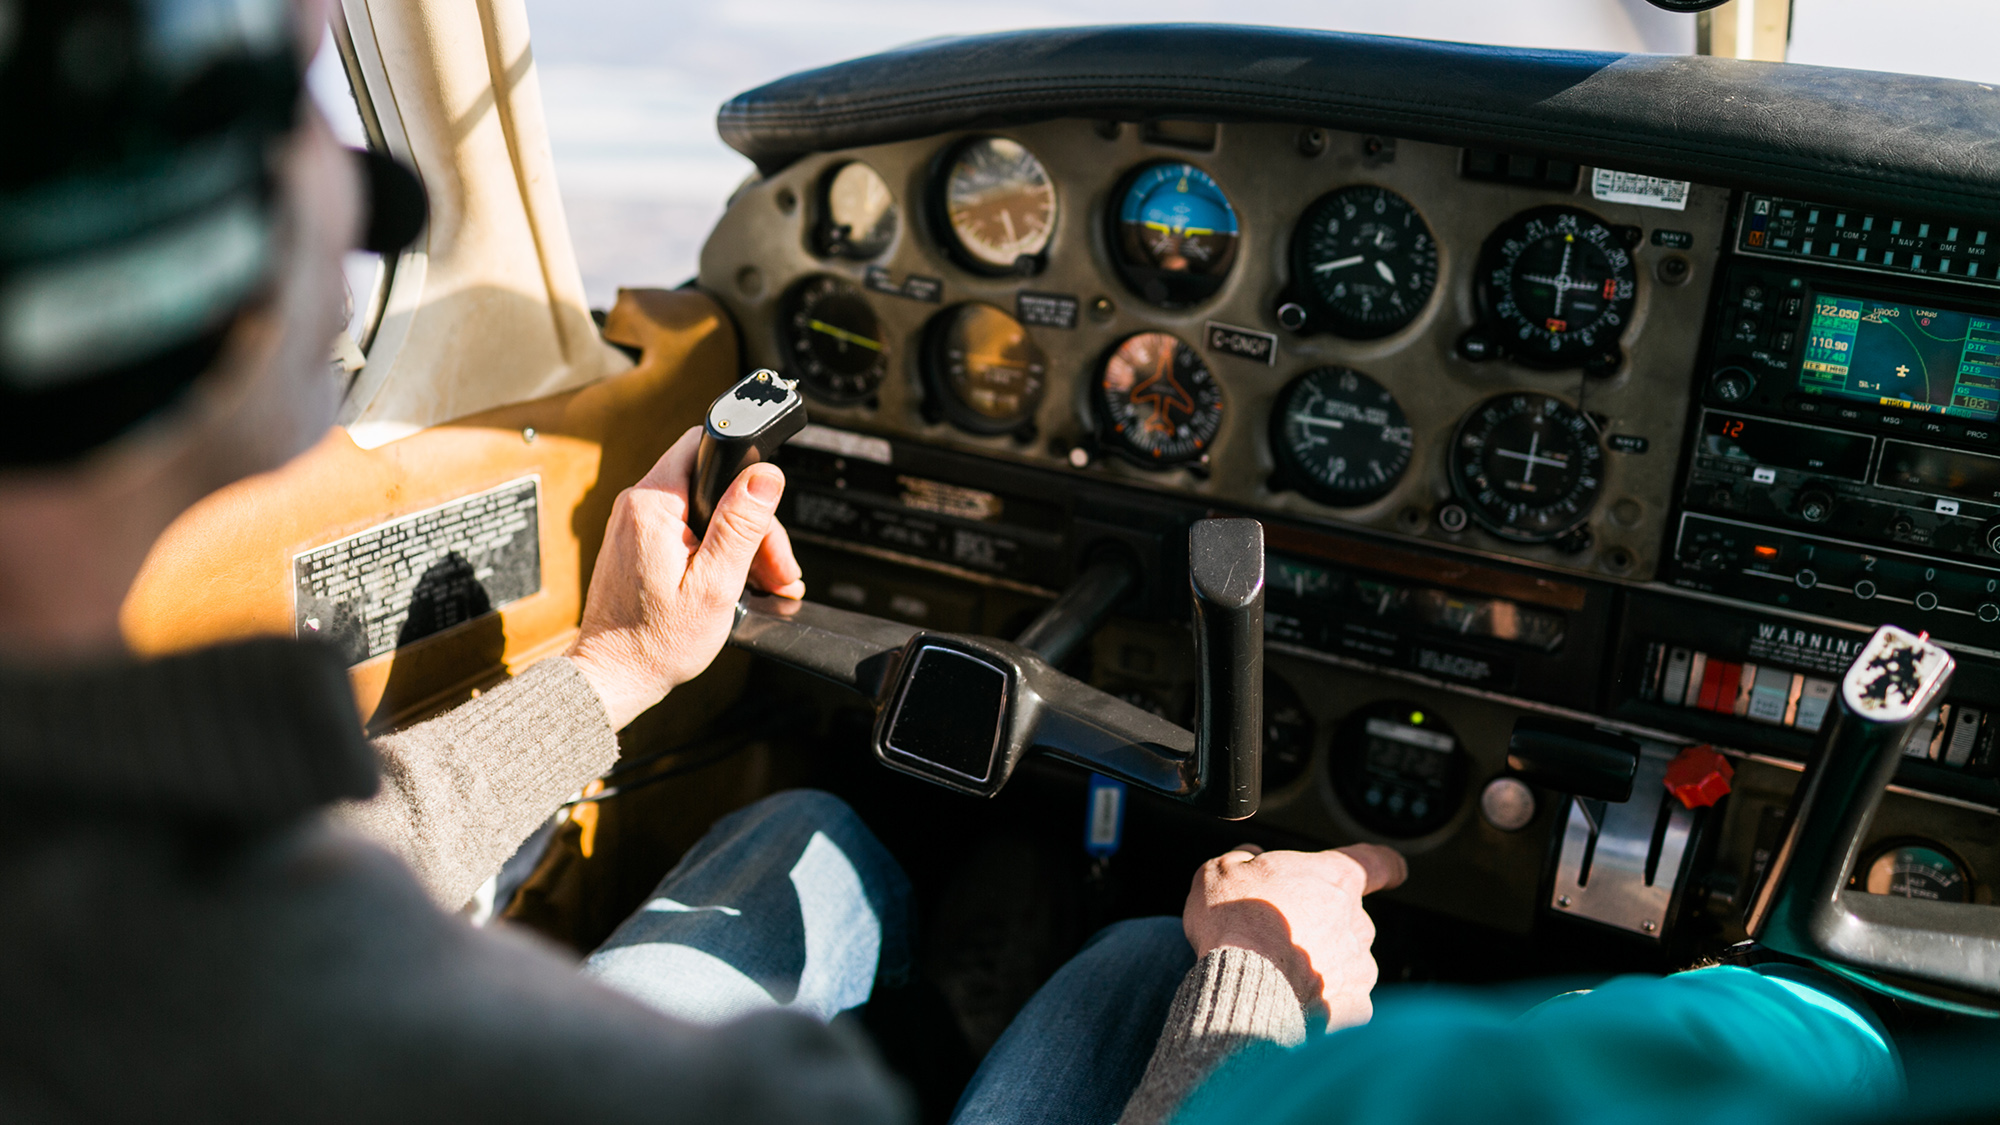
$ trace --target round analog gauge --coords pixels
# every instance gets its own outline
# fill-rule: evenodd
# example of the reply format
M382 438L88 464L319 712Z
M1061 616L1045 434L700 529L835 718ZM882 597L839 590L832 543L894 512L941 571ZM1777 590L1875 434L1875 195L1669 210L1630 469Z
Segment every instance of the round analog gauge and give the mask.
M1053 182L1040 161L1025 146L1004 137L982 137L965 144L954 151L943 180L942 203L947 225L965 264L988 273L1034 272L1036 260L1047 250L1057 218L1057 199Z
M1388 837L1410 838L1426 835L1445 827L1463 804L1468 774L1469 756L1447 723L1421 706L1404 701L1382 701L1359 709L1343 721L1330 745L1329 774L1343 807L1364 827Z
M1857 879L1868 893L1964 904L1971 900L1969 882L1960 864L1951 856L1935 845L1904 843L1884 849L1865 865Z
M788 373L802 380L807 390L830 402L853 402L875 393L887 370L887 354L878 319L862 292L856 286L830 276L809 277L790 290L781 305L779 324Z
M991 434L1015 431L1032 421L1042 397L1047 373L1047 357L1018 320L992 305L971 303L946 311L934 324L928 339L927 373L934 399L951 422L975 433Z
M1412 430L1392 393L1364 374L1341 367L1323 367L1306 372L1283 388L1272 415L1272 443L1284 483L1325 504L1347 507L1368 503L1390 492L1412 460Z
M1130 284L1147 300L1163 307L1180 307L1198 302L1218 290L1231 265L1237 248L1239 228L1235 209L1214 179L1199 168L1181 161L1144 166L1129 178L1119 198L1114 235L1118 263Z
M894 195L880 175L869 164L850 162L840 166L824 181L821 210L820 244L822 253L862 260L875 258L887 250L895 235L899 212Z
M1204 455L1220 429L1223 406L1221 391L1204 362L1193 348L1168 333L1148 332L1128 337L1109 355L1097 384L1098 407L1108 442L1142 466L1162 466L1194 460Z
M1486 529L1503 538L1523 542L1547 542L1561 537L1585 522L1600 491L1603 454L1597 429L1585 415L1555 397L1537 393L1514 393L1488 399L1468 414L1458 427L1450 456L1453 487L1472 514Z
M1578 366L1616 353L1619 337L1629 321L1636 293L1636 266L1619 233L1601 219L1573 207L1548 206L1521 213L1495 231L1483 247L1478 272L1483 307L1499 333L1501 346L1518 359L1544 366Z
M1267 671L1264 680L1264 722L1262 756L1262 790L1268 793L1289 785L1303 775L1310 763L1315 735L1314 720L1296 691L1282 677Z
M1356 185L1334 191L1315 202L1301 218L1292 244L1293 272L1314 308L1316 322L1349 338L1373 338L1392 334L1410 323L1428 305L1438 278L1438 250L1431 231L1412 204L1396 193L1373 185Z

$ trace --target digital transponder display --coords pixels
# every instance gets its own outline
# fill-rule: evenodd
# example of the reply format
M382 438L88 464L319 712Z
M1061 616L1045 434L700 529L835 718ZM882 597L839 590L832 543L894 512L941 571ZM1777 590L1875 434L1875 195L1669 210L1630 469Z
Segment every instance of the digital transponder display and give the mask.
M1821 293L1816 295L1798 383L1804 391L1905 409L1982 420L2000 418L2000 318L1896 302Z

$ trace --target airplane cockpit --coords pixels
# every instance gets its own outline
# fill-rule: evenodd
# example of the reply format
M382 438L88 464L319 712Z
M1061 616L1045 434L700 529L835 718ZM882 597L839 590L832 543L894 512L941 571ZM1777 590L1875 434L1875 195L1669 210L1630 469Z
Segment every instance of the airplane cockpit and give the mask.
M564 225L521 6L341 4L332 33L373 146L415 168L431 200L426 234L376 270L336 359L342 424L303 459L196 506L156 549L124 609L126 637L150 654L267 633L339 648L367 729L385 733L474 697L572 640L612 502L689 426L706 426L720 484L759 459L785 470L781 518L806 575L804 603L746 593L724 656L623 732L619 764L556 812L466 909L484 925L524 927L584 952L599 943L716 818L779 789L810 784L849 802L909 871L922 921L918 997L864 1017L882 1053L938 1121L1015 1010L1099 926L1180 909L1192 870L1226 848L1389 844L1408 858L1407 882L1370 899L1382 986L1596 979L1688 967L1756 944L1829 967L1911 1028L1981 1025L2000 999L2000 101L1991 85L1703 55L1603 54L1213 23L1047 28L933 39L760 84L720 105L715 128L756 169L729 197L684 285L624 288L593 314ZM1844 687L1867 661L1909 681L1876 712Z

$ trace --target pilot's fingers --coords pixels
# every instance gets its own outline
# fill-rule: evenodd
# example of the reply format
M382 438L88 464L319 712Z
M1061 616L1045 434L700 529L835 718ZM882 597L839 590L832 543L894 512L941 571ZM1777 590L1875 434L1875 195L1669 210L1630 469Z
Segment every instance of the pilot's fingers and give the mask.
M634 487L661 491L678 500L678 509L684 518L691 489L701 434L701 426L689 428L664 454Z
M774 519L759 547L751 566L750 585L769 594L795 599L804 597L805 588L802 569L796 559L787 533L782 524Z
M697 595L710 608L734 603L746 584L753 559L775 521L775 511L784 487L784 474L774 464L756 464L744 470L723 494L716 507L698 550L690 561L682 587Z
M1337 854L1345 857L1360 866L1365 876L1364 895L1396 887L1406 879L1408 872L1407 860L1397 851L1384 845L1361 843L1342 847L1323 854Z

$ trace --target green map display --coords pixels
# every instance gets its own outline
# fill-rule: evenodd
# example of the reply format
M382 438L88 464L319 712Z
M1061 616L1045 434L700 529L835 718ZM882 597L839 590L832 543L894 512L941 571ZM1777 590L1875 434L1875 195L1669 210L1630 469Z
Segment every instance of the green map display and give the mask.
M1800 374L1801 390L1909 409L1984 420L2000 417L2000 319L1913 305L1821 293L1816 296Z

